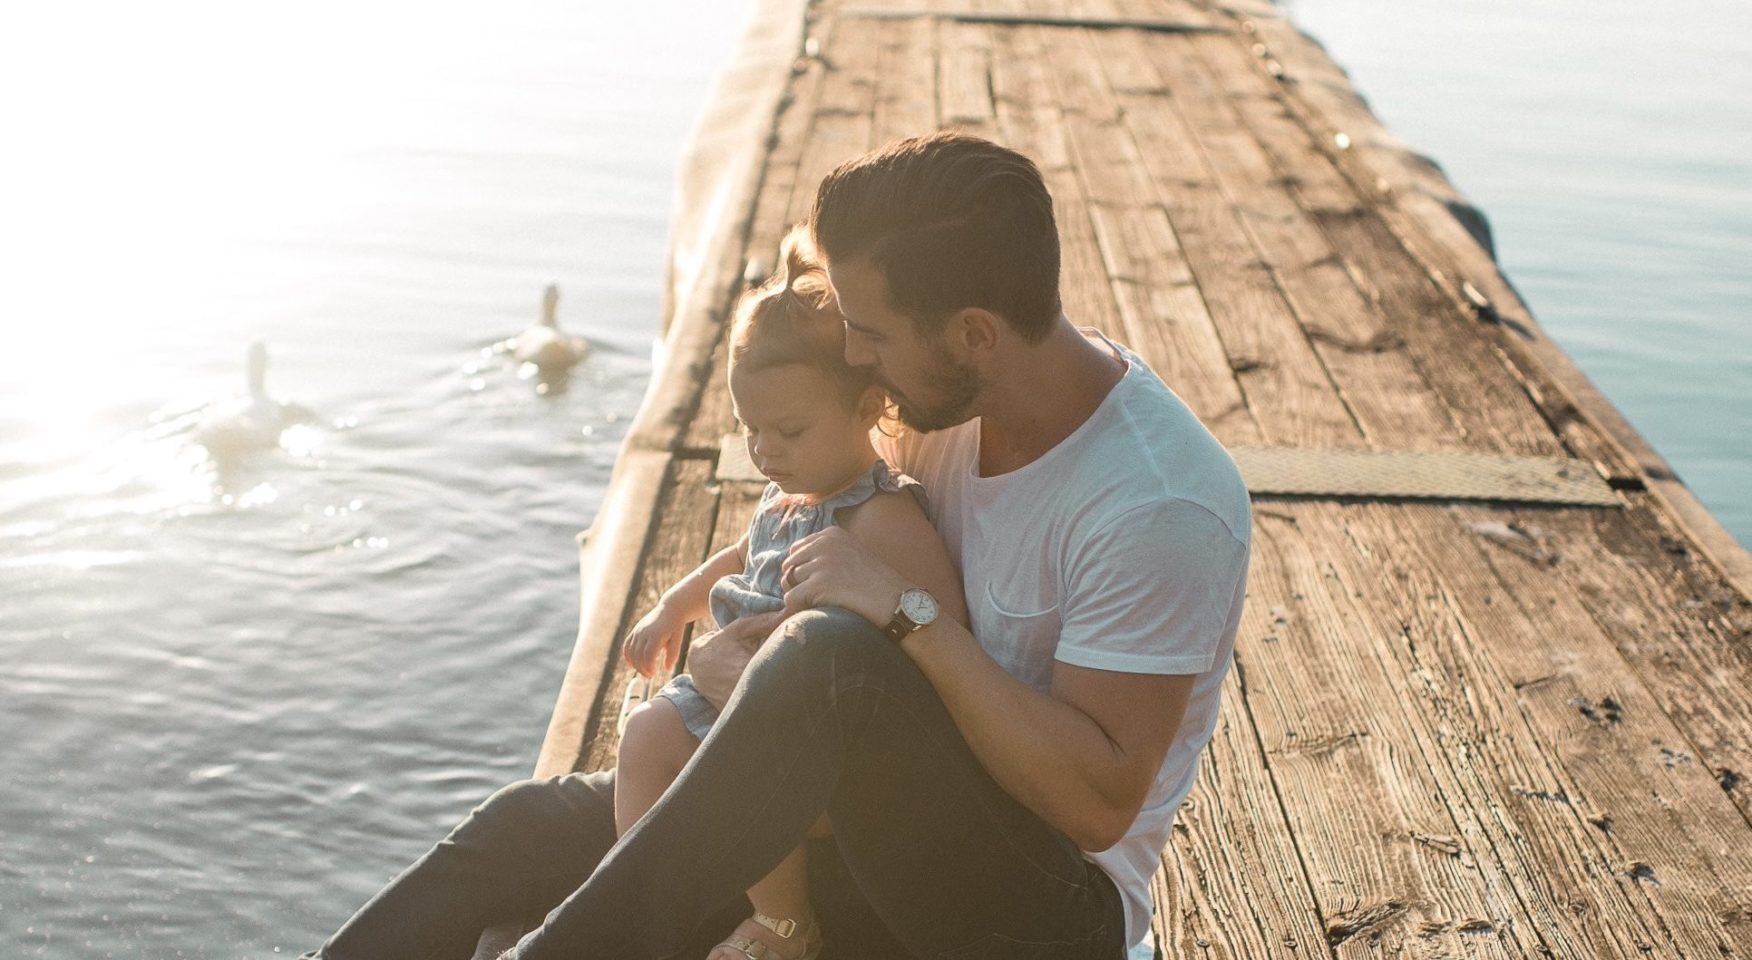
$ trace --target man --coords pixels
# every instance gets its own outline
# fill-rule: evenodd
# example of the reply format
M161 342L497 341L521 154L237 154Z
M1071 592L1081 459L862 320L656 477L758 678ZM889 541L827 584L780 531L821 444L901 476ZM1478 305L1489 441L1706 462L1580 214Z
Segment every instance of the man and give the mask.
M439 938L544 908L577 887L516 950L518 958L698 956L747 912L740 895L826 815L833 837L810 844L812 889L833 956L1103 958L1151 955L1148 884L1213 727L1244 595L1250 536L1248 497L1231 460L1182 403L1130 352L1071 325L1059 306L1059 248L1049 195L1033 163L976 137L944 134L900 142L842 165L820 184L811 227L847 324L847 360L875 367L909 429L883 445L890 462L924 482L933 518L962 569L972 629L933 616L930 600L834 528L798 543L786 565L788 619L743 669L737 630L698 643L689 663L705 688L742 673L718 725L670 791L616 847L600 816L609 777L567 778L503 791L362 911L325 948L329 957L392 956L398 941L440 955Z

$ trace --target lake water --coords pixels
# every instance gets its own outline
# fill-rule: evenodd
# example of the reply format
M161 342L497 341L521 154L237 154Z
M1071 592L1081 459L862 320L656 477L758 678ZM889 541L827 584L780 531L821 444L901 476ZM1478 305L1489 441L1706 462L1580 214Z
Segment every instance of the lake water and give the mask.
M676 157L750 9L746 2L701 5L680 19L667 7L516 0L484 6L326 2L290 8L174 3L91 11L49 4L12 14L0 46L0 77L11 91L54 91L8 99L0 374L0 821L0 951L9 957L261 957L305 951L487 793L531 770L577 629L576 533L591 519L650 369ZM244 391L244 351L256 339L269 344L269 390L314 408L320 421L220 478L188 442L207 405ZM561 325L590 339L591 351L565 391L542 396L495 345L536 319L544 285L559 283Z
M1752 545L1752 57L1752 6L1737 0L1706 0L1678 15L1627 0L1400 0L1389 7L1363 0L1287 0L1285 6L1299 26L1320 39L1390 129L1439 162L1449 177L1491 219L1499 261L1541 323L1741 543Z
M530 771L576 629L576 532L592 515L649 371L675 158L747 11L747 1L673 10L517 0L472 12L390 3L300 5L296 20L232 5L161 4L102 13L34 7L0 38L0 77L11 90L54 91L5 106L11 147L0 185L6 279L0 299L0 725L9 746L0 756L0 938L9 956L157 958L291 956L311 946L489 791ZM1494 220L1503 259L1542 320L1743 539L1752 538L1749 289L1748 67L1729 56L1752 40L1745 12L1717 3L1711 28L1646 22L1654 12L1624 4L1400 4L1387 22L1359 1L1299 0L1293 10L1349 64L1390 125L1435 155ZM270 389L314 408L319 420L220 476L188 441L211 403L242 391L245 347L259 338L271 349ZM540 395L496 345L534 319L545 283L561 285L561 324L590 338L592 350L565 391Z

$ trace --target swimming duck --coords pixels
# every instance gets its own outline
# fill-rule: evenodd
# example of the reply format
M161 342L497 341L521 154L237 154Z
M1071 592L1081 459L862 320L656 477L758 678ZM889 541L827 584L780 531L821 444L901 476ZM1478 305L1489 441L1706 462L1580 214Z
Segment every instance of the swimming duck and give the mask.
M557 328L556 309L559 297L558 286L551 284L545 288L541 320L515 337L514 355L517 360L535 365L544 379L551 379L565 374L583 358L587 348L585 338L565 335Z
M266 391L267 349L259 340L251 345L247 354L246 374L248 394L210 407L196 431L196 439L215 459L233 459L249 453L270 449L278 445L282 433L287 427L314 419L314 415L308 408L272 398Z

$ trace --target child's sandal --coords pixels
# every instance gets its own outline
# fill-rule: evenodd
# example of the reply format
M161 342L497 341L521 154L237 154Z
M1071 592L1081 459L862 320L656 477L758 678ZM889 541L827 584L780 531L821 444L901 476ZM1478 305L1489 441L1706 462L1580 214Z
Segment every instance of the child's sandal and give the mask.
M806 949L794 960L814 960L819 956L822 946L818 928L812 921L806 929L790 918L776 919L755 911L750 919L787 941L801 934ZM750 960L787 960L768 943L737 934L732 934L719 944L720 947L729 947L741 953Z

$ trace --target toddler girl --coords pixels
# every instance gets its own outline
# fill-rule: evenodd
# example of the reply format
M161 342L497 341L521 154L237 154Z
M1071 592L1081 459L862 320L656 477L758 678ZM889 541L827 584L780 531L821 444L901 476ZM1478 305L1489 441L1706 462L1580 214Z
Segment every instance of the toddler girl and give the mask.
M780 567L792 542L836 524L861 541L884 563L937 598L943 614L967 622L958 574L920 506L917 482L890 469L871 446L870 431L882 416L887 400L869 371L845 363L843 321L800 229L786 239L781 274L742 297L730 335L729 388L752 462L770 481L740 542L718 553L664 593L657 606L638 622L624 644L626 659L644 677L676 662L685 625L709 612L720 628L740 617L782 610L785 602ZM619 751L615 802L617 827L623 834L660 798L710 729L718 713L684 673L629 716ZM797 960L817 955L822 941L808 900L802 848L797 848L748 892L755 911L707 960Z

